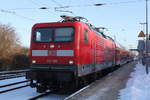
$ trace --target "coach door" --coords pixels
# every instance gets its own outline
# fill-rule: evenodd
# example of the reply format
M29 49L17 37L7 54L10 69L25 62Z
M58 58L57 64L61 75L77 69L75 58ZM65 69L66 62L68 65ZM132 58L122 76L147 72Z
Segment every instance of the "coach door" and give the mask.
M93 67L92 65L92 71L95 72L96 70L96 46L95 41L92 41L92 63Z

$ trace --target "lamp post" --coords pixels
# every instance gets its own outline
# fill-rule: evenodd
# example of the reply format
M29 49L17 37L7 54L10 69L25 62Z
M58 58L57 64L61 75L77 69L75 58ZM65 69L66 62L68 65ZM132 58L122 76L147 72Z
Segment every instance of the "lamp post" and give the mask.
M146 62L146 73L148 74L149 73L148 70L148 37L149 39L148 32L148 0L146 0L146 44L145 42L146 45L146 49L145 47L146 50L145 49L146 52L146 60L145 58Z
M146 22L140 22L142 23L138 23L143 26L142 28L144 29L142 29L145 33L145 28Z

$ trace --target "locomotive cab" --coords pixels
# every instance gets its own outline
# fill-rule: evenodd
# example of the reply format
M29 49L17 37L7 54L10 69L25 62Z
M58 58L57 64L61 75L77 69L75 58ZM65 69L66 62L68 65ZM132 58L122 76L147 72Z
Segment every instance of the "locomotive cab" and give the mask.
M43 92L47 89L51 89L57 87L57 86L62 87L64 86L60 84L65 82L72 85L73 79L74 81L77 75L77 65L78 61L75 59L78 59L78 50L80 50L76 47L79 47L79 36L80 23L78 22L59 22L55 23L47 23L35 24L32 29L31 43L30 48L30 61L31 67L30 71L26 73L26 78L31 80L30 86L37 87L37 91L39 92Z

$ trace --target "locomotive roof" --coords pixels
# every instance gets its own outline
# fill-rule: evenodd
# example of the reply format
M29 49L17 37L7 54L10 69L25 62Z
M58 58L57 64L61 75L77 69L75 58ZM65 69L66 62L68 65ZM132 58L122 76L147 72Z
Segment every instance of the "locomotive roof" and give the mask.
M51 24L66 23L79 23L77 22L82 23L83 23L87 25L89 28L90 29L91 29L97 33L102 35L103 37L108 39L114 42L114 41L111 37L104 34L102 30L101 32L101 28L103 30L106 28L102 27L96 27L89 23L87 19L83 17L78 16L72 17L74 16L70 16L62 15L63 16L59 16L63 19L57 22L41 23L38 23L34 25L41 24L50 24L51 23ZM122 48L126 49L123 47L123 46L118 43L117 42L117 47Z
M77 20L73 19L73 20L68 19L69 18L71 17L69 17L68 16L67 20L64 21L63 19L63 21L53 22L39 23L35 24L34 26L41 24L57 24L61 23L59 24L68 23L81 23L87 25L89 28L90 29L97 33L102 35L103 37L108 39L114 42L114 40L110 37L106 35L105 35L103 31L100 30L104 28L102 27L103 28L99 27L96 27L91 24L86 22L82 22L81 20ZM82 17L75 17L80 19ZM74 17L73 16L73 18L74 18Z
M82 22L86 22L87 24L88 20L86 18L78 16L72 17L74 16L69 16L63 15L59 17L63 18L62 19L62 22L73 22L77 21Z
M78 16L72 17L74 16L70 16L62 15L63 16L59 16L63 19L57 22L41 23L38 23L34 25L43 24L51 24L49 23L53 24L57 23L55 24L60 23L74 23L78 22L86 24L89 28L101 34L102 34L102 36L106 38L107 36L101 31L99 30L103 28L96 27L89 23L87 19L83 17ZM112 37L111 40L113 40Z

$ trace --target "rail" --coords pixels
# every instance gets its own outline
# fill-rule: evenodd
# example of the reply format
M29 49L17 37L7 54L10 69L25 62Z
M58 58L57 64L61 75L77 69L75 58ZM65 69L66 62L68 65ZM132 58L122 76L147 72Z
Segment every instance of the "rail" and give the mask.
M29 80L25 80L23 81L17 82L4 85L2 85L1 84L0 89L3 88L16 85L29 82ZM29 86L27 83L26 85L18 86L13 88L7 89L0 91L0 94L14 90L18 89Z
M6 71L2 71L1 70L0 75L8 74L19 73L29 71L29 69L24 69L26 70L18 70Z
M21 77L25 76L25 72L30 71L27 69L25 70L20 70L8 71L4 71L0 72L0 80L9 79L14 78Z
M55 91L51 91L44 93L34 97L27 99L30 100L35 100L42 97L46 96L54 92Z

